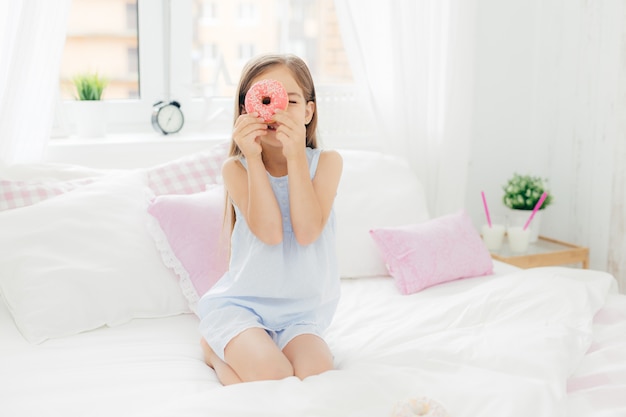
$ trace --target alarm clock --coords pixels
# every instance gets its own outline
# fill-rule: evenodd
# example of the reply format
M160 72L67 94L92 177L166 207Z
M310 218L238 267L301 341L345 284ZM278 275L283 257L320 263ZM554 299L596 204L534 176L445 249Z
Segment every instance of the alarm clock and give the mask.
M182 128L184 124L184 117L179 103L175 101L166 102L160 101L153 105L152 122L152 126L156 131L165 135L179 132Z

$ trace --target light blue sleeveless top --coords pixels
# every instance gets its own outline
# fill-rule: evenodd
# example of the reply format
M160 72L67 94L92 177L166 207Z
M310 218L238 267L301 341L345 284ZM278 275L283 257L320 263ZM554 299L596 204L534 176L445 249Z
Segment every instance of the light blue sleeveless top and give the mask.
M321 329L325 329L330 323L334 314L340 293L339 269L336 255L335 236L335 215L333 209L322 232L316 241L304 247L298 243L292 229L288 188L288 176L274 177L268 173L271 185L280 207L283 221L283 241L276 245L268 245L257 238L250 230L239 208L235 205L236 219L231 238L231 256L228 272L201 298L199 306L200 310L208 311L225 306L240 306L254 311L269 329L278 331L296 323L314 323ZM312 179L315 175L321 150L308 148L306 152ZM242 157L241 162L247 170L247 162Z

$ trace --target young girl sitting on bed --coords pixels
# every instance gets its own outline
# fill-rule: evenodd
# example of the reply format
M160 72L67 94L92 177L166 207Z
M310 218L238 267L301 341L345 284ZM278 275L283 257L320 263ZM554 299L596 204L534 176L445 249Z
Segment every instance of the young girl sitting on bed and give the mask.
M203 349L206 363L214 369L221 383L225 385L246 381L280 379L294 375L300 378L318 374L333 368L332 353L322 337L334 314L339 297L339 273L335 250L335 223L332 209L342 170L342 158L336 151L320 151L316 142L317 119L314 84L307 66L300 58L289 55L264 55L249 62L244 69L238 88L230 156L222 169L228 200L227 218L231 217L231 254L228 272L201 299L198 306ZM278 80L287 91L289 103L285 110L278 110L269 124L256 112L246 113L244 105L246 94L252 85L261 80Z

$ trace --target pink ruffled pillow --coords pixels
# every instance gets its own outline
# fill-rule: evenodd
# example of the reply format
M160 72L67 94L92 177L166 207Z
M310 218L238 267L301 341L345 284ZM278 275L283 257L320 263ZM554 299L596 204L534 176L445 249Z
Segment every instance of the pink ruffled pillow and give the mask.
M225 229L223 220L224 206L224 186L215 185L200 193L180 195L164 195L156 197L148 208L148 212L156 219L158 225L153 224L151 231L165 264L177 274L185 297L189 300L190 308L195 312L198 299L215 284L227 269L229 248L229 231Z
M389 273L394 279L401 293L408 294L420 291L428 287L457 279L487 275L493 273L493 264L490 254L466 212L462 211L430 220L423 223L370 230L370 234L374 240L386 264Z

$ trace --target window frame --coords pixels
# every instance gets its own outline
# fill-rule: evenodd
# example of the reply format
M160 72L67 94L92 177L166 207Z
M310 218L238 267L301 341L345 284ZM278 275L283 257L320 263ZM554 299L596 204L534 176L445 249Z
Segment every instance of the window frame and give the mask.
M181 133L217 135L228 135L232 126L233 97L193 97L193 63L190 58L192 54L193 27L188 23L192 20L193 0L137 0L139 67L139 98L119 100L111 99L106 101L107 132L112 134L119 133L154 132L151 122L153 104L159 101L174 100L180 103L185 119L185 125ZM73 111L78 102L73 100L64 100L58 99L52 137L66 137L74 134ZM340 92L346 89L353 91L357 88L355 84L338 85ZM336 89L332 86L318 84L316 89Z

